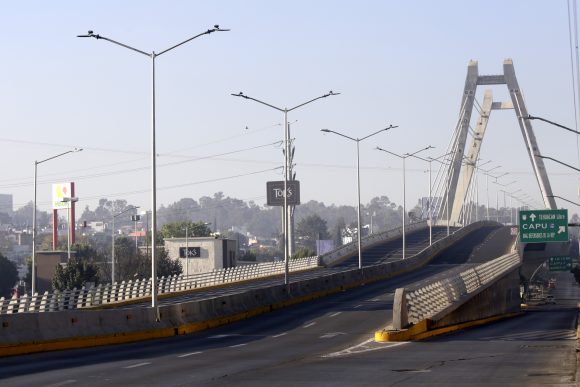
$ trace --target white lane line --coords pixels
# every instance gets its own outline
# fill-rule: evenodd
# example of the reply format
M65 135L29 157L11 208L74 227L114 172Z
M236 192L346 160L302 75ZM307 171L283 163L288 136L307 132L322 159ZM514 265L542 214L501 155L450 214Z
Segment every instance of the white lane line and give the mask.
M412 342L379 343L375 342L373 338L354 346L345 349L337 352L326 354L321 357L336 357L362 353L392 348L411 343Z
M334 313L328 316L331 317L335 317L341 314L343 312L338 312Z
M320 339L324 339L331 338L341 335L346 335L346 333L342 332L330 332L332 333L327 333L319 337Z
M241 347L247 345L247 343L241 343L243 344L239 344L230 346L230 348L234 348Z
M72 380L66 380L62 382L57 383L46 386L47 387L57 387L77 382L77 380L76 380L70 379Z
M140 363L124 367L122 368L129 369L136 368L151 364L151 362L142 362L144 363Z
M272 338L276 338L287 335L288 333L289 332L285 332L275 335L271 336Z
M311 322L303 326L303 328L308 328L316 324L316 322Z
M220 335L216 335L208 337L210 339L218 339L230 337L237 336L239 336L239 334L222 334Z
M183 354L176 357L180 358L188 357L190 356L199 354L203 353L200 351L195 351L197 352L194 352Z
M353 307L356 308L354 309L359 308L363 305L361 304L359 304Z

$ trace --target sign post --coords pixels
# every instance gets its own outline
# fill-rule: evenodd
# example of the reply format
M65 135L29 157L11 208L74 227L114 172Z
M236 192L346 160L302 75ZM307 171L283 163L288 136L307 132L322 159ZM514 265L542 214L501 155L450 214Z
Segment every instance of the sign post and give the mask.
M556 271L570 271L571 269L571 257L569 256L555 256L549 258L548 263L549 271L553 272Z
M569 240L568 229L568 210L534 210L532 211L520 211L519 220L520 242L529 243L560 242L566 242Z

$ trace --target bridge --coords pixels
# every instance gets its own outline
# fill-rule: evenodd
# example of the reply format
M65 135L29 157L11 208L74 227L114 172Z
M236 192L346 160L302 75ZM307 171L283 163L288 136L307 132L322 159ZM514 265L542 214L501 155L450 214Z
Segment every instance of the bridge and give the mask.
M469 64L458 122L433 187L440 201L428 200L426 220L363 238L361 246L362 268L358 267L358 244L350 243L324 255L291 262L288 284L283 283L283 263L218 271L195 277L158 278L157 283L161 295L158 313L150 307L151 281L111 284L106 287L76 290L65 294L32 295L0 301L0 378L13 385L118 384L235 384L275 383L280 377L293 382L341 380L343 384L377 384L386 379L403 382L413 375L416 382L473 382L478 377L493 378L499 384L508 376L511 383L574 381L576 377L560 366L575 362L575 319L580 292L567 273L558 274L558 296L563 302L555 306L520 307L528 292L527 286L536 268L550 256L569 255L569 242L520 244L516 227L478 218L474 200L474 178L487 123L494 109L514 109L546 209L556 209L556 203L511 60L505 60L503 75L479 76L476 61ZM490 90L486 92L471 145L466 145L477 86L506 84L512 101L494 101ZM509 361L501 375L493 372ZM344 370L352 366L361 371L350 373ZM440 336L458 331L454 336Z

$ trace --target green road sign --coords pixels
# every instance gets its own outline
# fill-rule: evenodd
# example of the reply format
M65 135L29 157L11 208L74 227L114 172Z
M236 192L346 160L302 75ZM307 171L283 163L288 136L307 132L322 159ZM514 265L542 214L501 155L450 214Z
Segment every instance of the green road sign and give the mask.
M556 242L564 242L568 241L568 214L567 210L535 210L531 211L520 211L519 220L520 242L529 243Z
M548 261L549 272L550 271L570 271L571 269L571 258L568 256L556 256L554 257L550 257Z

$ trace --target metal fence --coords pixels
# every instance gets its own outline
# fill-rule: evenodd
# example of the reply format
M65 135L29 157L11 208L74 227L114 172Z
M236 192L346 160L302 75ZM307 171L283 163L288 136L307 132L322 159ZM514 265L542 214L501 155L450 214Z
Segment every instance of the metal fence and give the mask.
M0 314L7 314L33 312L51 312L102 305L134 299L151 295L151 279L138 279L137 280L96 286L87 289L83 288L60 292L37 294L31 296L25 295L18 297L14 296L10 299L0 298ZM240 266L186 276L182 275L158 278L158 284L159 294L164 294L214 286L267 277L284 273L285 269L284 262L268 262L256 264ZM306 270L318 267L319 263L319 257L315 256L305 258L293 259L289 261L289 271L294 272Z

